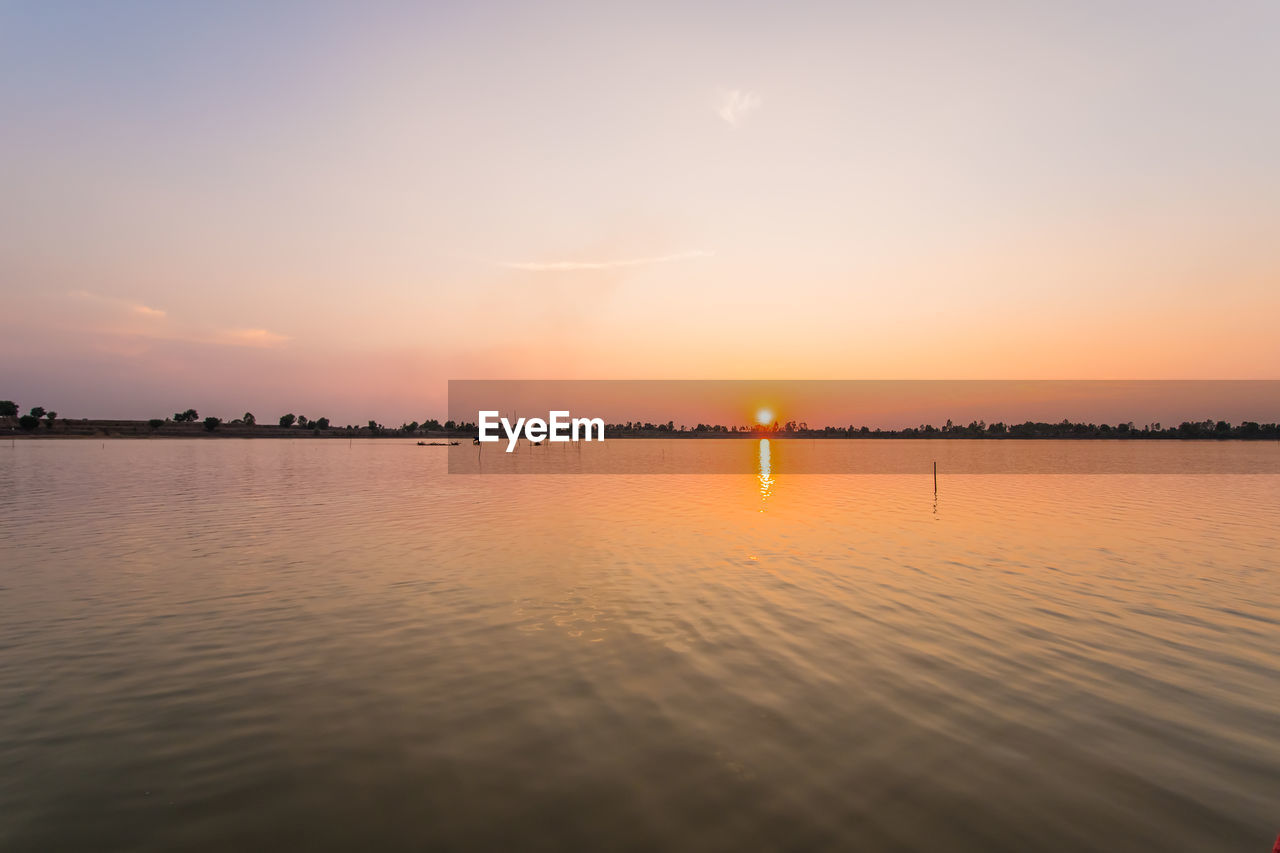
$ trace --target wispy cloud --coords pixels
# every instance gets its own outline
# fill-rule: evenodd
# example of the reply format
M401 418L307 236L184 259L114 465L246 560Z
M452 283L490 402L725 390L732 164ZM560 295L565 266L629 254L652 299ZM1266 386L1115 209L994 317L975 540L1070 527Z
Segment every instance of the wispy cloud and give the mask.
M152 319L163 319L166 315L165 311L141 303L137 303L124 299L102 295L83 290L74 290L69 295L73 298L105 305L127 310L135 314Z
M759 109L762 104L760 96L753 92L744 90L734 89L723 92L715 112L725 121L731 125L736 127L752 113Z
M668 255L610 260L567 260L544 262L498 262L501 266L511 269L527 271L545 272L592 270L603 270L648 265L713 256L713 252L701 250L692 250Z
M95 293L85 290L75 290L68 293L69 298L100 307L94 309L90 327L96 332L139 340L175 341L208 345L267 348L280 346L290 341L291 337L261 328L217 328L206 324L184 321L181 317L169 318L166 311L133 301Z
M271 347L278 346L290 340L288 336L282 335L258 328L248 328L246 329L229 329L221 331L217 338L217 342L233 345L255 347Z

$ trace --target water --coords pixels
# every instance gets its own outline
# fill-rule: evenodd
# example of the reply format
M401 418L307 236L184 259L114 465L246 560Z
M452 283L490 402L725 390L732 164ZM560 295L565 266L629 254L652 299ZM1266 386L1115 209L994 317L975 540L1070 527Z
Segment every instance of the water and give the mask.
M448 448L421 448L408 441L25 441L0 450L0 850L336 849L738 849L1231 851L1268 849L1280 827L1280 568L1276 556L1280 477L1271 474L942 476L935 498L931 475L788 476L785 442L735 476L467 476L446 474Z
M943 474L1280 474L1280 441L1084 440L824 439L783 439L767 438L649 440L619 439L592 442L531 444L522 439L508 453L506 441L478 446L466 441L447 449L450 474L737 474L759 468L774 456L788 474L914 474L930 472L935 464Z

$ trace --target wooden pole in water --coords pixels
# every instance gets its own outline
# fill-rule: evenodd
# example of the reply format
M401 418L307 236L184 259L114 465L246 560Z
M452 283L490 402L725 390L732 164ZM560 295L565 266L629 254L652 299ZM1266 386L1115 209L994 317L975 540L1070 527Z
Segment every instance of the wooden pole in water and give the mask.
M937 491L937 465L936 460L933 463L933 471L934 491L936 497Z

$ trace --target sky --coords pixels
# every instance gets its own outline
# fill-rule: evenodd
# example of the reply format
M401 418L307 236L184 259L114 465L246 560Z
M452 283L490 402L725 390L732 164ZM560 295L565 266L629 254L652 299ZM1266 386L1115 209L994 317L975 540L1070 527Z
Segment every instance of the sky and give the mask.
M643 3L0 2L0 397L78 417L146 418L195 407L204 415L303 413L344 424L443 417L449 379L1053 379L1276 378L1280 355L1280 126L1279 4L1273 2Z

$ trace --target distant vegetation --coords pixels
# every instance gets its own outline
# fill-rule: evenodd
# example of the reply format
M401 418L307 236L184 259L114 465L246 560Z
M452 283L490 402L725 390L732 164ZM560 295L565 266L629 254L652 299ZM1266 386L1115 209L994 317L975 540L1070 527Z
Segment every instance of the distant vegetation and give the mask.
M657 423L633 421L606 425L606 436L680 434L759 434L811 437L902 438L1102 438L1113 439L1136 438L1280 438L1280 427L1275 423L1244 422L1234 425L1226 421L1186 421L1167 428L1157 421L1140 427L1131 422L1112 425L1068 421L1054 423L1028 421L1016 424L972 422L967 425L954 424L950 419L942 426L926 424L894 430L856 426L810 428L807 423L794 421L768 426L733 426L698 424L691 428L683 426L676 429L673 422Z
M15 402L3 399L0 403L0 418L10 421L16 420L19 429L28 432L38 429L41 420L45 420L46 428L52 430L57 417L57 412L38 406L32 408L27 415L19 416L19 407Z
M1173 427L1154 422L1140 426L1130 422L1112 425L1068 421L1016 423L974 421L962 426L949 420L941 426L929 424L890 430L853 425L812 428L805 422L789 421L766 426L703 424L677 426L674 421L653 423L636 420L605 425L607 437L750 437L755 436L855 438L1082 439L1280 439L1280 425L1247 421L1235 424L1223 420L1185 421ZM20 415L20 407L12 400L0 400L0 429L35 433L43 420L48 431L68 435L199 435L203 432L245 437L298 435L367 437L441 435L475 435L475 423L434 418L402 423L398 428L385 426L372 419L363 426L332 427L329 417L309 418L291 413L278 416L278 426L262 426L251 411L227 423L217 417L205 417L201 423L196 408L189 408L166 419L154 418L144 421L96 420L63 420L56 427L57 412L36 405L25 415Z

